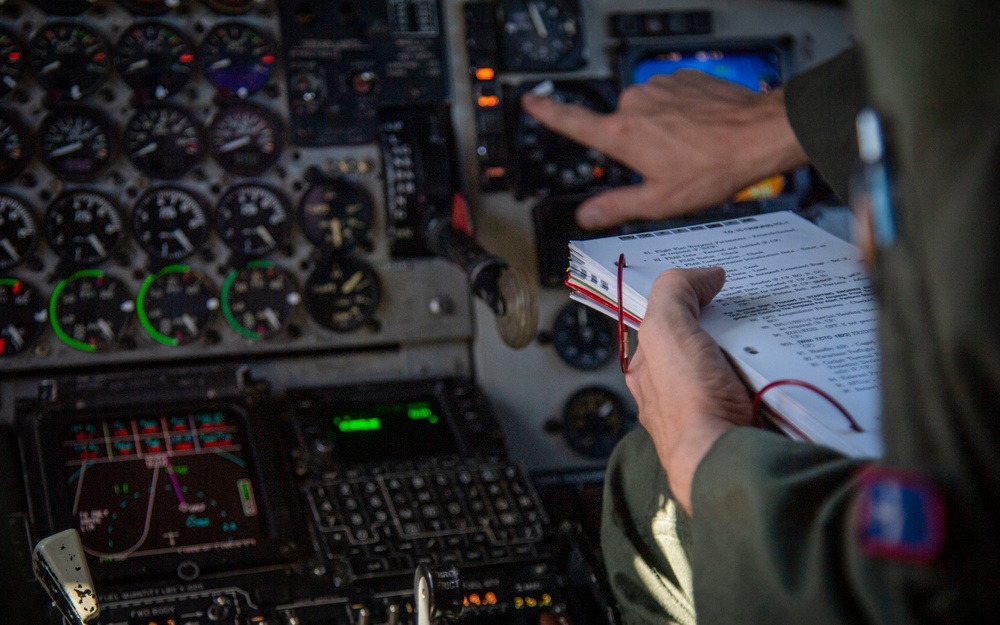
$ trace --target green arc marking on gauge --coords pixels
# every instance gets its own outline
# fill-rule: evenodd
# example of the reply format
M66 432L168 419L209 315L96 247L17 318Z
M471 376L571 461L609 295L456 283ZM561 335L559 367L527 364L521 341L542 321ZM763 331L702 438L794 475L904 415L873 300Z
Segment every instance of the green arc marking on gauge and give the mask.
M155 273L149 276L143 283L138 293L136 301L137 314L141 325L153 339L163 344L170 346L177 346L181 342L177 338L164 335L155 329L149 320L145 308L145 297L149 287L161 276L171 273L186 273L191 271L190 267L185 265L170 265Z
M221 304L224 317L231 327L238 333L252 340L261 340L262 336L260 333L246 328L240 324L233 314L229 302L229 294L232 284L235 280L240 270L234 270L227 277L223 285L221 293ZM273 262L268 260L255 260L247 263L244 268L253 267L271 268L275 266Z
M97 351L95 346L77 340L69 336L61 327L58 322L56 313L57 303L59 297L62 291L69 283L79 279L87 277L100 278L105 275L103 271L99 270L83 270L75 273L59 283L55 288L50 300L49 311L51 325L58 338L68 345L81 351L92 353Z

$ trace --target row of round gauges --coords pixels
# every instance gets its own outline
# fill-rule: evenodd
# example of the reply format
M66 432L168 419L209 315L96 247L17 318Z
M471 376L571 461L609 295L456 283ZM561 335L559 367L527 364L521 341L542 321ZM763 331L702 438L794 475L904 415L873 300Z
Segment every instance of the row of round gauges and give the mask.
M127 27L114 47L94 28L75 21L63 20L46 23L29 39L26 56L12 33L0 30L0 97L11 91L18 85L24 70L25 57L35 79L46 91L62 98L78 100L98 90L110 78L113 65L125 82L134 90L139 100L162 99L183 89L199 65L205 77L223 93L245 97L268 85L277 65L277 46L273 38L252 26L236 21L226 21L211 26L197 47L180 31L172 25L158 21L139 21Z
M118 0L120 4L133 13L139 15L151 16L162 15L179 8L183 4L183 0ZM61 15L80 15L94 4L97 0L33 0L33 3L46 12ZM263 0L202 0L208 7L217 12L227 14L242 14L250 11L253 7L263 4Z
M57 283L46 305L38 290L26 281L0 277L0 357L15 356L36 343L48 324L62 342L78 350L90 353L125 347L129 327L135 317L152 340L168 346L181 346L203 340L209 343L220 340L210 332L220 312L230 328L243 337L256 341L280 337L295 338L300 332L293 323L302 304L317 324L336 333L349 333L372 323L380 298L380 281L374 269L362 260L350 257L337 257L319 263L308 278L303 292L292 273L266 260L253 261L227 275L220 291L206 275L185 265L170 265L145 278L134 300L124 280L98 269L82 270Z
M121 245L125 234L122 213L113 199L95 190L79 189L65 192L50 203L44 217L44 232L50 246L60 258L74 266L93 266L108 260ZM202 202L190 192L178 187L157 187L142 195L133 207L131 228L134 239L159 264L180 261L190 256L207 242L211 220ZM220 237L239 258L262 258L287 243L293 224L287 201L279 191L260 184L248 183L232 187L223 194L215 208L215 227ZM364 188L341 179L313 183L299 201L299 225L305 237L322 252L343 254L358 246L369 247L374 216L371 198ZM39 228L32 211L18 197L0 192L0 271L15 267L30 257L37 247Z
M129 161L143 173L155 179L178 179L200 164L208 151L219 165L233 174L250 177L261 175L277 161L283 148L283 129L278 117L265 108L248 102L240 101L223 105L216 113L207 131L190 111L170 104L160 103L141 108L127 121L121 141ZM40 160L57 178L72 182L91 182L108 169L116 157L119 141L115 129L106 116L94 109L78 105L57 107L40 122L37 132L37 148ZM9 112L0 110L0 182L10 181L22 172L31 160L35 143L22 122Z

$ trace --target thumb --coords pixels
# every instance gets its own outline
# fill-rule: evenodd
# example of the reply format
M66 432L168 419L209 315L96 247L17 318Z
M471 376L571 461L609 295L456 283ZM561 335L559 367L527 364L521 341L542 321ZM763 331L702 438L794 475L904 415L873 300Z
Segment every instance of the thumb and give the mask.
M699 308L707 306L723 288L726 278L726 271L721 267L709 267L701 268L687 269L683 270L689 282L690 286L694 291L697 297Z
M725 282L725 270L720 267L710 267L706 268L678 269L667 270L658 277L654 286L654 291L659 290L668 302L677 302L694 318L698 318L701 308L709 304L722 288Z

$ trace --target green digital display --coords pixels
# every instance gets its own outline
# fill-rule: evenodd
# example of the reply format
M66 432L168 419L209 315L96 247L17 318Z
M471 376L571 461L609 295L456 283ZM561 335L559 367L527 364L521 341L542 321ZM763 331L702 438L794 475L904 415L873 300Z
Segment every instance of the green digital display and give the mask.
M433 398L415 400L366 404L341 404L328 406L327 439L334 444L335 457L348 461L362 461L390 458L402 458L419 455L453 453L457 452L457 445L438 404Z

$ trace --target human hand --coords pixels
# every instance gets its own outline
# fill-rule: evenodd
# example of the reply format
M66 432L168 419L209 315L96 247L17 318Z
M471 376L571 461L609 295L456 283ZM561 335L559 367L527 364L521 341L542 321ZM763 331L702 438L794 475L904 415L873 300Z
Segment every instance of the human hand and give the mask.
M528 93L521 100L522 108L550 129L600 151L643 175L641 184L613 189L585 200L577 209L576 217L581 226L593 229L613 226L631 219L659 219L680 215L721 203L743 188L769 176L807 164L808 160L788 122L782 89L762 94L698 71L682 70L670 75L653 76L647 83L629 86L621 94L616 113L599 114L584 107Z
M652 438L660 460L666 471L674 497L691 514L690 493L694 474L701 460L718 438L731 428L752 424L752 408L749 394L718 345L700 326L698 320L701 309L713 299L725 283L725 272L721 267L699 269L675 269L664 272L655 281L639 333L638 348L629 365L626 382L638 405L640 421Z

